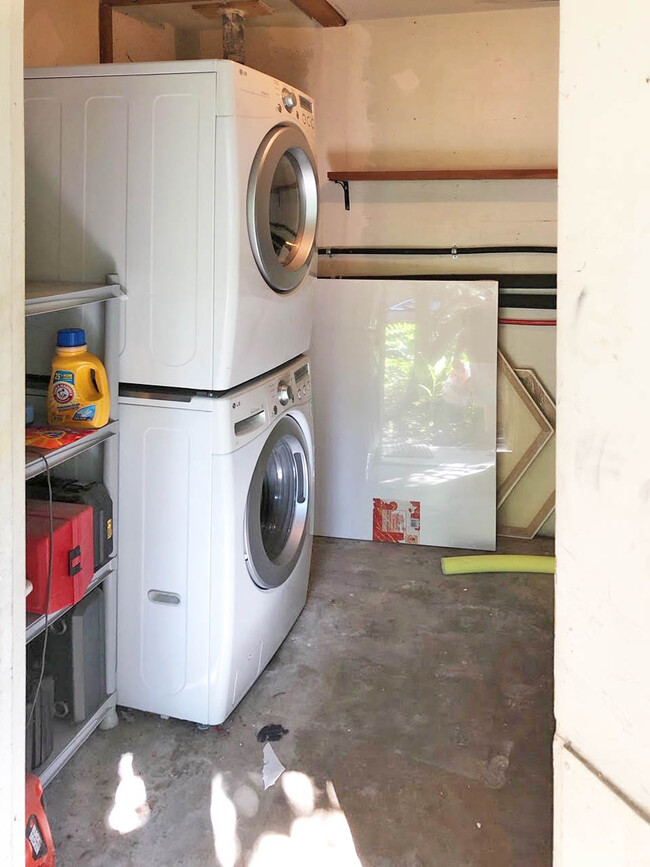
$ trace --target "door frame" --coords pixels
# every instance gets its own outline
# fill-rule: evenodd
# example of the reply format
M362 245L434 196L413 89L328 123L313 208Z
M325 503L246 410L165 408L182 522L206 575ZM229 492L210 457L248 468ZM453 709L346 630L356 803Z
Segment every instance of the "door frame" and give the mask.
M5 327L0 347L0 476L2 483L0 502L0 765L5 770L0 779L0 846L5 864L24 864L25 766L25 564L24 499L25 495L24 446L24 147L23 94L23 0L5 0L0 5L0 126L9 133L0 144L0 314Z

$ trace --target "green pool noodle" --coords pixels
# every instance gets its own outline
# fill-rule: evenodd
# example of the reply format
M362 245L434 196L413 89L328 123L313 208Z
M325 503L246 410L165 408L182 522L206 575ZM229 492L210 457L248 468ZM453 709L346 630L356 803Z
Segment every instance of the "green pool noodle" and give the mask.
M442 570L445 575L497 572L537 573L554 574L555 570L556 560L554 556L523 555L509 555L496 554L488 555L447 557L441 559Z

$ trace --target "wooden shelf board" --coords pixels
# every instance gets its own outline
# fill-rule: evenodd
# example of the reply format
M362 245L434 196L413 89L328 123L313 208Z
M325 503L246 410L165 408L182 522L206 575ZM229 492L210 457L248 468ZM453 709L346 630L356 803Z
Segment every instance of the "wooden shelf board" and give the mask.
M522 179L556 179L559 171L555 168L529 169L464 169L442 170L384 170L328 172L327 176L330 181L380 181L403 180L411 181L424 180L499 180Z

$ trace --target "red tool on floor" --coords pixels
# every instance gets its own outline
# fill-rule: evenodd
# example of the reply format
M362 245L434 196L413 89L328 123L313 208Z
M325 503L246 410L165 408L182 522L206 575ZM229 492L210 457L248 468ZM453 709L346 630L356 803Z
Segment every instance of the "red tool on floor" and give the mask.
M25 784L26 821L25 834L25 847L26 867L55 867L55 850L49 825L43 804L43 787L39 778L32 774L27 774Z

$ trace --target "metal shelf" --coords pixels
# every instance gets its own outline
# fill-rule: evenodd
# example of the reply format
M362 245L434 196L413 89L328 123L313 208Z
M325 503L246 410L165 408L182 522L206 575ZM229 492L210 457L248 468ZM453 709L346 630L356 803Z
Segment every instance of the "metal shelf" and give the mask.
M44 787L50 782L101 723L105 716L116 706L116 694L114 693L104 701L93 715L83 723L79 724L54 719L53 724L54 746L52 754L44 763L33 771L41 780Z
M55 622L78 603L74 603L48 615L43 614L27 613L26 642L28 643L46 629L46 623L48 627ZM98 569L95 573L82 598L88 596L96 587L100 586L109 574L115 570L117 561L117 556L113 555L109 561Z
M48 450L43 450L30 447L26 449L26 479L32 478L46 471L47 467L45 460L51 469L75 457L118 433L118 422L114 419L103 427L86 435L82 438L74 442L56 449Z
M26 448L25 479L33 478L82 454L104 442L101 477L114 502L113 521L118 524L117 506L118 430L118 346L119 342L118 299L125 297L116 275L107 274L104 283L60 281L28 282L25 287L25 317L54 313L90 305L101 305L94 309L100 316L103 301L103 359L111 386L111 420L102 428L89 432L71 444L50 450ZM53 723L54 748L49 758L34 771L45 786L50 782L98 726L111 727L117 723L115 708L117 702L116 683L116 595L117 555L95 572L83 598L103 584L105 623L105 660L107 696L92 716L81 724L55 719ZM45 615L27 614L26 643L44 631L46 624ZM69 606L47 616L48 627L74 606ZM45 331L56 329L56 318L41 320Z
M76 282L45 281L26 283L25 292L25 316L30 316L54 312L108 300L119 297L123 294L119 284L100 284L89 282Z

